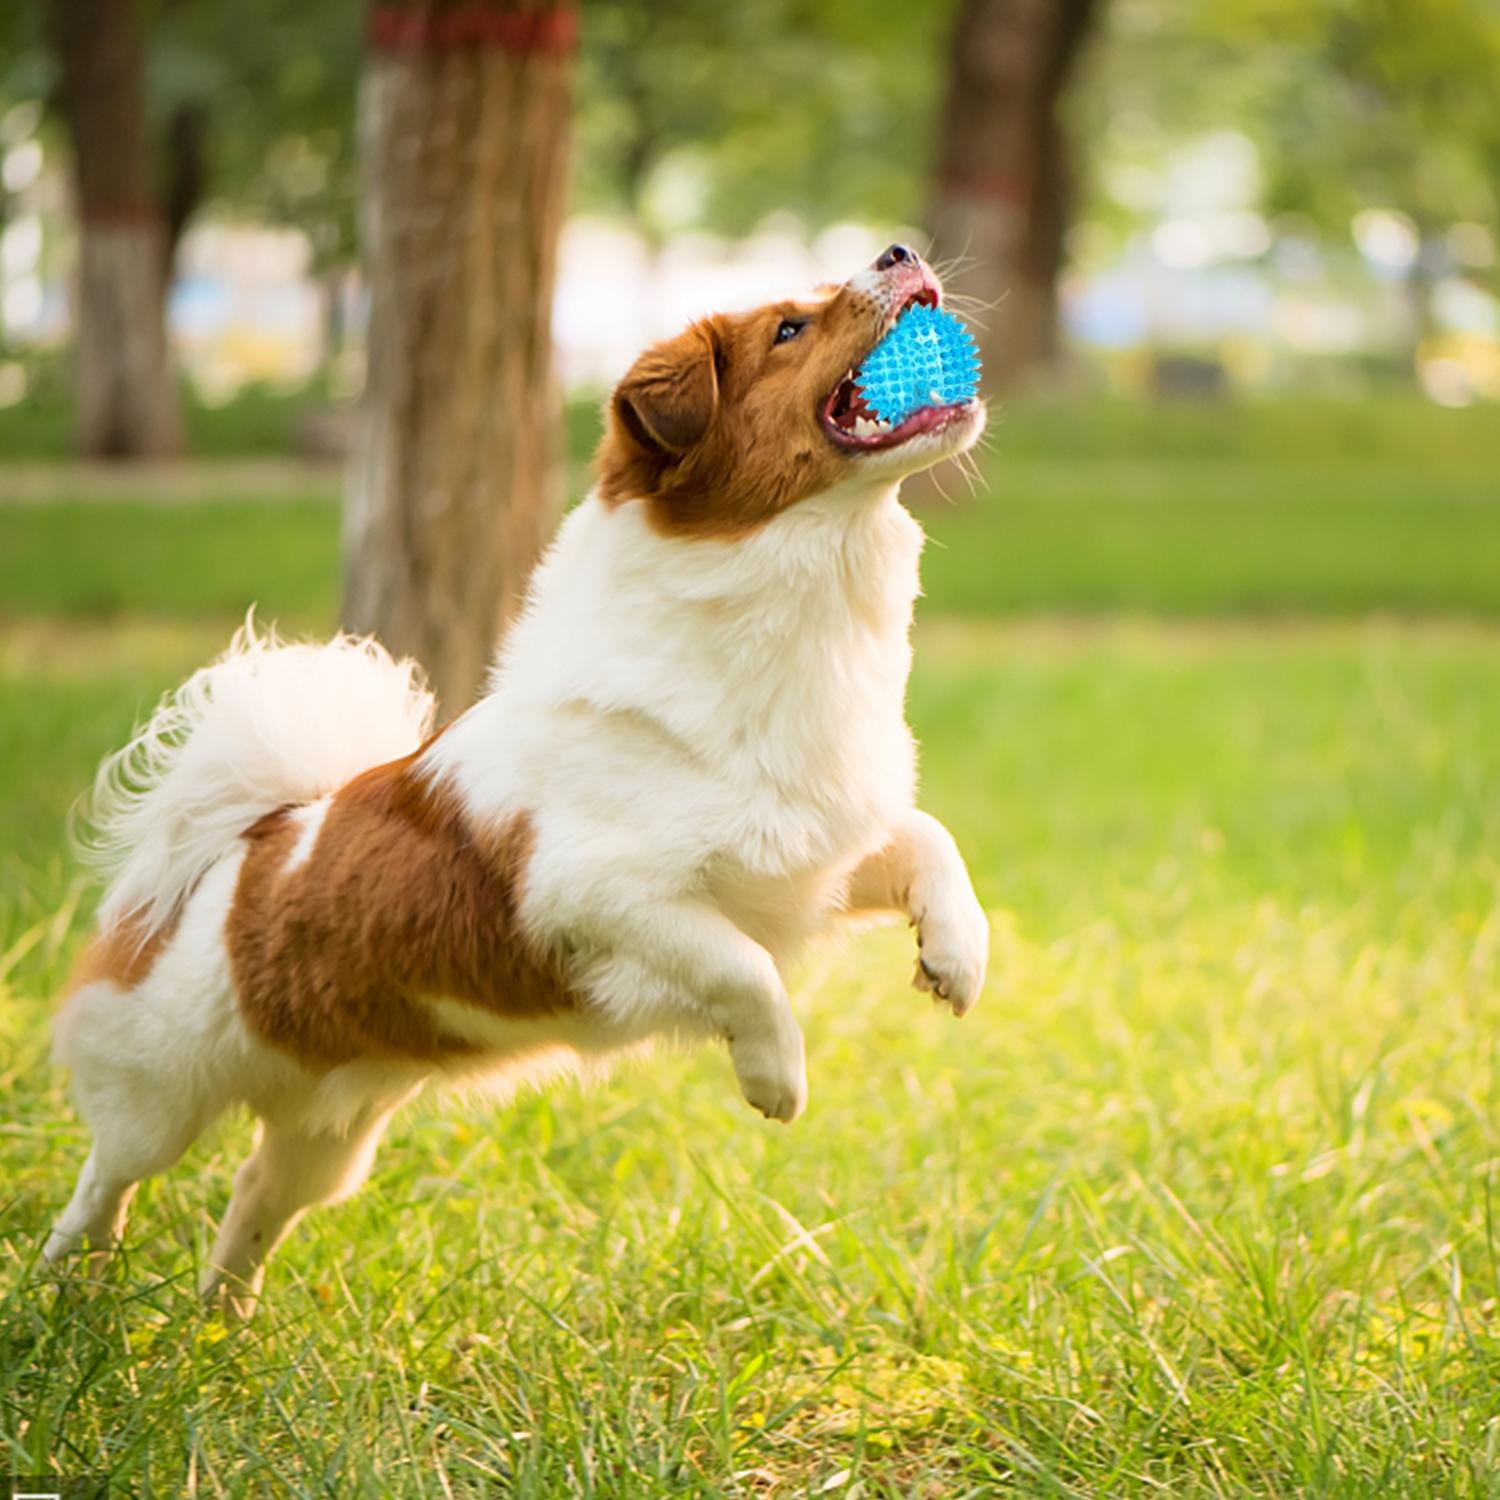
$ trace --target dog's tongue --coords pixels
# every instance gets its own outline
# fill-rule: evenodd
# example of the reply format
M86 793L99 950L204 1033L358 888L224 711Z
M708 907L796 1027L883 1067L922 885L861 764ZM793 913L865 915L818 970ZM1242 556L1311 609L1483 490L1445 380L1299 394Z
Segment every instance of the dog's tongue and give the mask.
M904 312L884 339L872 349L854 377L865 404L886 422L898 423L922 407L963 404L977 393L980 363L972 334L960 320L944 309L915 303Z

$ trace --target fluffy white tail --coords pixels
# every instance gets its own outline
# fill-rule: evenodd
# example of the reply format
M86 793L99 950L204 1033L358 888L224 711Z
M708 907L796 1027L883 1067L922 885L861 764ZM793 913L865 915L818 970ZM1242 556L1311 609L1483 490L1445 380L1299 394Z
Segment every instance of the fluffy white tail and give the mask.
M226 653L166 696L128 744L101 764L94 788L80 851L107 881L98 919L103 929L128 921L144 934L170 920L197 881L251 824L277 807L318 799L363 770L411 752L431 728L435 704L415 662L394 660L375 640L341 635L326 644L281 643L272 631L258 634L252 616L235 635Z

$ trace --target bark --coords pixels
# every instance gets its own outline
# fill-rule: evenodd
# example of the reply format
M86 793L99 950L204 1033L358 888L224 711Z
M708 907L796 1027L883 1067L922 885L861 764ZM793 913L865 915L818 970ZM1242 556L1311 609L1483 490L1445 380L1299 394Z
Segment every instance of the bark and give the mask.
M1071 165L1061 103L1097 11L1097 0L963 0L953 36L948 90L941 122L932 223L934 257L958 262L945 280L951 289L984 304L975 315L988 384L1002 386L1058 353L1058 289L1072 198Z
M518 606L528 574L556 521L559 420L550 331L558 238L565 198L572 12L528 9L511 0L458 5L409 2L372 11L372 44L361 99L363 249L371 301L367 385L350 467L344 525L345 623L352 630L375 633L394 651L415 656L429 671L446 715L458 713L473 699L505 618Z
M166 339L162 272L167 234L152 187L144 87L144 50L139 9L131 0L52 0L48 23L60 66L60 97L73 144L79 232L77 291L77 353L78 445L85 454L102 457L162 456L180 449L181 421Z

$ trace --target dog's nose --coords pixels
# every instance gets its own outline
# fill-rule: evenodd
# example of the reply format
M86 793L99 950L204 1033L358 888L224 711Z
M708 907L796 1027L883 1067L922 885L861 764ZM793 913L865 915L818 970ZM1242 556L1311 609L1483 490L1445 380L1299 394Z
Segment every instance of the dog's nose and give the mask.
M915 251L904 245L897 243L891 245L879 255L874 264L877 270L886 271L899 264L917 264L920 258Z

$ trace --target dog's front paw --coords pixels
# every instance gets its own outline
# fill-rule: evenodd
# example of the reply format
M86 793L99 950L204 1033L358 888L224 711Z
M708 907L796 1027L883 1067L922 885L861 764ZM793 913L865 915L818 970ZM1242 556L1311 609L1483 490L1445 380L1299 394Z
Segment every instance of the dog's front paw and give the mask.
M986 915L971 891L964 889L932 901L915 921L920 952L913 983L918 990L933 994L936 999L949 1005L955 1016L963 1016L973 1007L983 987L989 951L989 930Z
M800 1115L806 1107L808 1092L803 1042L800 1031L794 1028L788 1036L736 1037L730 1044L731 1056L742 1095L749 1104L769 1119L789 1123Z

